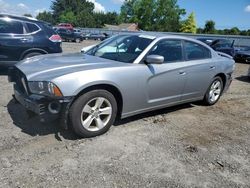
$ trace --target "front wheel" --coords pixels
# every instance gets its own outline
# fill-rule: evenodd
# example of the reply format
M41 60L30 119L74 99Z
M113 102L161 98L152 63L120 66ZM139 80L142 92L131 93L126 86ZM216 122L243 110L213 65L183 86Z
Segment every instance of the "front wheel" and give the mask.
M74 132L82 137L92 137L97 136L103 134L108 131L110 127L114 122L117 112L117 103L114 96L109 92L105 90L95 90L88 92L81 96L75 101L71 107L70 112L70 118Z
M81 39L80 38L76 38L75 41L76 43L80 43L81 41Z
M219 77L215 77L209 87L205 95L204 100L203 100L206 105L214 105L220 98L222 94L223 90L223 83L221 78Z

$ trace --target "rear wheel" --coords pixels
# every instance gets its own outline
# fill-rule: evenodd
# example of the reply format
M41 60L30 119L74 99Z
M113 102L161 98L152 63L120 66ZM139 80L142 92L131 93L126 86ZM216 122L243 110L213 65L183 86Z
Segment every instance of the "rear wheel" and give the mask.
M92 137L100 135L108 131L110 127L114 122L117 112L117 104L115 99L113 95L109 92L105 90L93 90L81 96L75 101L71 107L70 112L70 118L74 132L82 137Z
M214 105L220 98L223 91L223 82L221 78L219 77L215 77L209 87L205 95L204 100L203 100L206 105Z
M75 41L76 43L80 43L81 41L81 39L80 38L76 38Z

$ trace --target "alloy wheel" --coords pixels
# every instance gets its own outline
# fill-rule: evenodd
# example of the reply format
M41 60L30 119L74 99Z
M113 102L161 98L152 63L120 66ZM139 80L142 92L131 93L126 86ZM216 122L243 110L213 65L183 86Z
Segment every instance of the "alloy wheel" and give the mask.
M209 99L212 103L216 102L219 98L221 94L222 89L222 85L220 81L219 80L215 80L211 86L210 88L209 95Z
M98 131L104 128L108 123L111 118L112 114L112 106L111 104L106 98L102 97L99 97L92 99L86 103L86 104L83 108L81 114L81 123L84 128L89 131Z

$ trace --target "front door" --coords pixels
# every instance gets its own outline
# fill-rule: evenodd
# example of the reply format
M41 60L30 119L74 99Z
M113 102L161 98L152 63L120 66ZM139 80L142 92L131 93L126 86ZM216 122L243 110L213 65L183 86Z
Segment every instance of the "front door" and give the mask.
M148 102L149 106L156 106L180 102L186 80L186 74L183 68L183 64L185 63L183 55L182 46L182 41L180 40L169 39L165 39L158 42L151 50L148 55L159 55L164 57L164 64L148 64L146 68L148 69L147 74L147 78L145 81Z

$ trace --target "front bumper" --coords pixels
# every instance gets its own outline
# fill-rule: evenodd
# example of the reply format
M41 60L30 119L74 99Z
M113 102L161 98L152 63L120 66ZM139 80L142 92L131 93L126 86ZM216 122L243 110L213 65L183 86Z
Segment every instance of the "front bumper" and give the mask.
M41 122L46 122L55 120L60 118L60 119L63 123L67 124L67 116L68 110L72 100L72 97L66 97L58 99L54 99L39 95L34 94L28 95L25 94L19 91L15 84L14 85L14 98L23 106L29 111L30 111L34 113L39 116Z
M231 84L233 79L232 74L232 73L228 74L226 76L226 83L224 89L223 93L224 92L226 92L229 88Z

